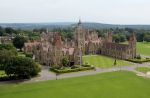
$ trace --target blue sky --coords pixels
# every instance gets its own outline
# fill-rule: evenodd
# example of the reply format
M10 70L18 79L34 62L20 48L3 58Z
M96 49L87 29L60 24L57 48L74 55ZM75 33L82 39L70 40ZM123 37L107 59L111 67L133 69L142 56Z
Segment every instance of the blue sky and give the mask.
M0 0L0 23L18 23L27 22L25 23L32 22L77 22L80 17L82 21L91 22L107 23L112 24L150 24L150 0Z

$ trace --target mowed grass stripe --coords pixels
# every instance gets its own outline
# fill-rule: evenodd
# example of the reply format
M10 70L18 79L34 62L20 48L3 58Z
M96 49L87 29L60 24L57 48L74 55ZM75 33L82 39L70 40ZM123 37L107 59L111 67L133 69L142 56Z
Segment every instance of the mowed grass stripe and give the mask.
M89 76L80 77L76 78L72 78L68 79L58 80L43 82L28 84L24 84L6 85L0 86L1 91L0 92L0 98L111 98L149 98L150 94L150 80L140 77L136 76L134 73L131 72L121 71L119 72L114 72L101 74Z
M115 67L114 64L115 59L108 57L100 55L86 55L88 56L83 56L83 62L86 63L87 63L94 66L102 68L106 68ZM132 65L132 64L126 61L122 60L117 60L117 65L115 66L128 66Z

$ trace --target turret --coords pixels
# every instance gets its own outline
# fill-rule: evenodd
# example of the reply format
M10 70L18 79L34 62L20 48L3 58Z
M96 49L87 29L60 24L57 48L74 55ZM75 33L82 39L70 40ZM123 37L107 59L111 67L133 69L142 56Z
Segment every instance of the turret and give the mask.
M135 33L132 33L132 34L129 39L129 47L132 53L132 58L136 57L136 40L137 42Z
M112 41L112 32L108 32L107 35L106 42L107 42L111 43Z
M132 33L129 39L129 46L131 47L135 47L136 45L136 40L137 42L135 33Z

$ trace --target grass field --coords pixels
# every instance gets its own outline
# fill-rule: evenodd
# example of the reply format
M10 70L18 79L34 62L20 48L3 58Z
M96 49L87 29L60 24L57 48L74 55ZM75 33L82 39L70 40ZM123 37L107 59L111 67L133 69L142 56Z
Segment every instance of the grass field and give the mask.
M139 53L145 55L150 56L150 43L146 42L141 43L143 42L137 42L137 53Z
M140 54L148 56L150 56L150 42L137 42L137 53ZM124 43L120 43L123 44L128 44L128 42L122 42Z
M114 67L114 61L116 61L112 58L106 57L107 56L95 55L86 55L88 56L83 56L83 62L86 63L87 63L94 66L102 68L107 68ZM115 66L127 66L132 64L126 61L121 60L117 60L117 65Z
M144 73L150 72L150 68L146 67L139 67L135 69L138 71Z
M1 85L0 88L0 98L149 98L150 94L150 80L140 77L137 76L133 73L131 72L121 71L119 72L115 72L100 74L95 75L91 76L86 76L82 77L74 78L59 80L49 81L36 83L28 84L21 84Z

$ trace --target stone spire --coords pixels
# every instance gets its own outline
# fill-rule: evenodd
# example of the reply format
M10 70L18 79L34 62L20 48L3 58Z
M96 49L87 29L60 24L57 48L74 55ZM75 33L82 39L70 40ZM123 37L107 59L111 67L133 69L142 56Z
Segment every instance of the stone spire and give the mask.
M106 37L107 42L111 43L112 41L112 32L108 32L107 35L107 39Z
M134 33L132 33L129 39L129 46L132 51L132 58L136 57L136 40L137 42L136 38L136 34Z
M134 33L132 33L129 39L129 44L131 47L135 47L136 45L136 34Z
M79 18L78 26L82 24L81 20Z

